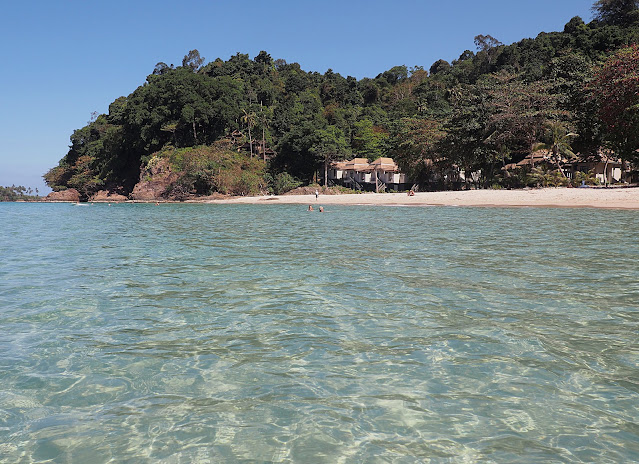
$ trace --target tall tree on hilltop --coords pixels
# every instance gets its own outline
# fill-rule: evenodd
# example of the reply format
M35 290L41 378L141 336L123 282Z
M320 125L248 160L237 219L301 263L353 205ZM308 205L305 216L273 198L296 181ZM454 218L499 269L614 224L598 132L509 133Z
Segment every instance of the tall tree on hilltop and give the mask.
M490 35L483 35L481 34L474 37L474 42L479 52L484 52L487 57L488 64L493 64L496 57L497 47L504 45L502 42Z
M158 62L155 66L153 73L155 75L160 75L164 74L169 71L172 67L173 66L169 67L166 63L162 62Z
M481 34L474 37L474 42L477 47L478 51L486 51L504 44L494 37L490 35L485 35Z
M201 57L199 51L196 49L189 51L187 55L185 55L182 62L182 66L190 68L194 72L200 68L204 61L204 57Z

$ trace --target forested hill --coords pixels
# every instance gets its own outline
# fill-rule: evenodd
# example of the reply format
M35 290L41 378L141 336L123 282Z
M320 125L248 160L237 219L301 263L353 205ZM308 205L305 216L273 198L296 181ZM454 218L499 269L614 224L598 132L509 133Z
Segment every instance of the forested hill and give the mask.
M501 165L524 158L539 143L572 148L572 152L593 153L600 147L609 147L628 160L635 159L639 145L639 117L636 87L639 74L639 52L633 44L639 42L639 2L635 0L598 0L593 7L595 19L587 24L579 17L572 18L561 32L543 33L507 46L488 34L475 37L475 51L465 50L452 64L440 59L428 68L396 66L372 78L344 77L330 69L323 74L303 71L298 64L274 59L264 50L252 59L240 52L225 61L219 58L207 64L196 49L189 52L179 67L159 62L144 84L128 96L115 99L107 114L96 115L88 125L73 132L69 152L43 178L56 191L74 187L86 198L98 190L107 189L130 193L151 159L170 158L182 189L203 194L216 191L222 171L219 159L242 164L236 157L218 155L223 148L237 153L237 146L222 143L241 133L250 148L246 155L260 160L259 152L266 146L278 153L254 173L261 178L252 180L262 190L282 172L307 182L331 160L364 157L392 156L416 181L425 181L436 171L454 166L469 171L481 170L485 183L506 183ZM216 159L205 156L186 166L175 153L189 153L189 147L215 145Z

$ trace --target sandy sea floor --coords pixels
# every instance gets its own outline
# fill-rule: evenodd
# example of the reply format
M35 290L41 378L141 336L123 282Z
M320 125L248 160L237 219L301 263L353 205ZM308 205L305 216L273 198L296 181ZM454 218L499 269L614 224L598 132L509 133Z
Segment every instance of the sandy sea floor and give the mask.
M222 199L211 199L195 200L199 202L226 204L308 204L316 208L321 205L367 205L438 206L473 206L496 207L583 207L629 209L639 209L639 188L546 188L542 189L518 190L478 190L431 192L420 192L411 197L404 193L372 193L329 195L320 194L317 200L314 195L296 195L241 197Z

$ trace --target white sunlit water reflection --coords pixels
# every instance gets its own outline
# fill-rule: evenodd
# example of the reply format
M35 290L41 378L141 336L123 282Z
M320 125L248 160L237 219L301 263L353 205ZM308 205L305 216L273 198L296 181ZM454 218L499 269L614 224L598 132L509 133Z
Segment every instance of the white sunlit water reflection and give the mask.
M303 205L147 205L0 204L0 462L425 462L630 462L639 460L639 247L639 212L588 209L347 207L329 206L324 214L306 212Z

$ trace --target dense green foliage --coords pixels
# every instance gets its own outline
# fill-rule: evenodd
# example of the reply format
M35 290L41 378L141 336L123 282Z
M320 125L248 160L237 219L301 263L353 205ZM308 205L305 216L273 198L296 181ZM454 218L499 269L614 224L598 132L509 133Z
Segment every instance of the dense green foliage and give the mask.
M481 172L483 184L511 186L512 180L503 179L502 165L528 157L539 143L550 147L569 134L578 134L569 141L573 152L593 153L601 146L612 148L629 161L637 161L637 139L621 143L606 112L605 89L610 88L605 68L636 76L639 63L631 52L614 53L639 41L638 2L626 0L599 0L592 6L596 19L587 25L579 16L569 20L562 32L543 33L507 46L488 34L475 37L476 52L466 50L452 64L440 59L429 68L396 66L372 78L343 77L329 69L325 74L303 71L298 64L274 59L264 51L252 59L240 52L226 61L219 59L206 63L197 50L190 51L177 69L159 62L145 83L128 96L116 99L107 112L73 133L68 154L43 177L53 189L75 188L85 197L98 190L118 187L130 192L144 167L157 153L184 153L185 148L209 146L237 131L242 131L251 148L225 161L240 178L260 146L273 148L278 153L264 168L259 180L244 179L249 193L256 187L278 191L301 182L307 183L322 175L330 161L358 156L366 157L391 156L415 179L424 184L453 168ZM217 161L206 158L195 171L181 176L185 188L198 193L237 191L213 176ZM637 132L636 107L625 112L624 121ZM638 84L634 78L627 80L631 94ZM604 65L609 58L617 63ZM614 73L614 79L625 79Z
M639 147L639 48L636 44L621 50L607 61L597 73L592 83L592 87L596 92L596 97L599 103L598 107L601 120L605 128L605 137L610 146L616 151L627 158L635 158Z

